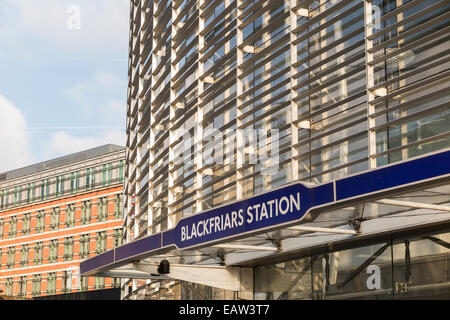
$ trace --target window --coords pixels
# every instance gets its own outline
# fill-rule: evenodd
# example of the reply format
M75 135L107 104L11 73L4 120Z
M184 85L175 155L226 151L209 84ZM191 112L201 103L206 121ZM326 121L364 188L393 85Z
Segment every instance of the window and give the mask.
M90 236L89 234L85 234L80 236L80 259L84 259L89 257L90 245Z
M70 188L70 193L74 193L75 191L75 173L73 172L71 173Z
M27 188L27 197L26 199L27 203L31 203L34 199L35 195L35 183L28 183Z
M48 198L49 190L49 186L48 179L44 179L42 180L41 189L41 200L46 200Z
M95 169L93 168L88 168L86 171L86 189L93 189L95 185Z
M102 186L106 186L107 184L107 165L105 164L103 164L102 173Z
M68 270L63 272L63 286L62 291L65 293L70 293L72 288L72 271Z
M57 276L56 272L52 272L48 274L47 281L47 293L48 295L52 295L56 294L56 284Z
M112 283L112 287L116 288L120 288L121 282L121 278L113 278Z
M21 250L20 263L21 267L26 267L28 266L29 256L29 245L27 244L23 244Z
M15 187L14 192L14 200L13 205L15 206L19 205L19 200L20 202L19 195L19 189L20 189L19 187Z
M19 279L19 290L18 295L21 297L25 297L27 292L27 277L25 276L21 276Z
M74 242L74 238L72 237L66 237L64 240L64 260L67 261L73 260L73 254Z
M82 202L82 214L81 223L84 224L89 224L91 221L91 200L87 200Z
M91 181L91 188L94 188L95 186L95 168L91 168L91 177L90 175Z
M56 197L58 197L62 196L64 189L64 179L63 175L59 175L61 176L56 176Z
M37 212L36 231L36 233L40 233L44 231L45 229L45 210L42 210Z
M35 265L39 265L42 264L43 260L43 249L44 245L43 242L39 242L35 244L34 251L34 261L33 261Z
M66 227L73 227L75 224L75 203L67 205L66 210Z
M7 198L7 194L6 190L4 190L1 192L1 196L0 209L2 210L7 207L7 203L6 202Z
M109 185L111 183L112 179L112 165L110 162L107 166L108 170L107 168L107 185Z
M14 188L13 201L13 206L16 206L17 205L18 197L18 187L16 187Z
M44 200L45 198L45 180L42 180L41 185L41 200Z
M10 217L9 228L9 237L11 238L16 236L17 234L17 222L18 220L17 216L12 216Z
M104 289L105 285L105 278L103 277L95 277L95 280L94 289Z
M35 183L34 181L31 185L31 197L30 201L34 201L35 199Z
M31 214L29 213L27 213L23 215L22 222L22 235L26 235L30 233L31 227Z
M72 193L76 193L78 191L79 183L79 176L78 172L72 172L71 174L70 191Z
M124 179L124 162L125 161L121 160L119 162L119 175L118 173L119 178L119 182L122 183Z
M8 278L6 279L5 288L5 295L8 296L13 296L13 278Z
M114 232L114 247L118 247L122 245L123 243L123 229L115 229Z
M91 169L89 168L87 169L86 170L86 180L85 185L86 189L89 189L90 187L90 175Z
M49 191L50 189L49 179L46 179L45 182L45 199L47 199L50 193Z
M89 278L87 277L81 277L80 284L80 291L87 291L88 289L88 282Z
M27 203L30 203L32 199L32 187L31 183L28 183L27 190Z
M50 227L52 230L56 230L59 229L60 219L60 208L58 207L54 207L53 209L52 207L51 218L51 222Z
M97 207L98 213L98 222L102 222L107 220L108 210L108 197L103 197L99 199Z
M102 231L97 233L96 246L96 253L98 254L102 253L106 251L106 231Z
M3 239L4 235L4 219L2 218L0 218L0 240Z
M115 219L119 219L123 217L122 213L123 211L122 207L123 205L123 195L121 194L119 194L115 196Z
M41 292L41 274L35 274L34 276L33 274L32 287L32 295L33 297L40 296Z
M7 259L7 268L10 269L14 268L15 264L15 250L16 252L15 246L13 246L8 248Z
M56 239L52 239L54 240L50 240L49 249L49 254L48 263L56 263L58 260L58 240Z

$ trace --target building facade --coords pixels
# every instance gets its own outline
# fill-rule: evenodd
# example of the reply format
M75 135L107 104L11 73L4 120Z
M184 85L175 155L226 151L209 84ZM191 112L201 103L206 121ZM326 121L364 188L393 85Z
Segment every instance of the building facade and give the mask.
M123 183L125 168L125 149L111 144L0 174L0 288L6 296L29 298L120 287L120 280L114 279L79 277L79 262L122 244Z
M129 72L126 159L124 236L127 243L174 228L181 219L299 181L316 185L447 149L450 145L449 78L450 74L449 3L444 0L272 0L268 1L218 0L130 0ZM422 285L448 282L448 230L443 229L434 239L414 238L382 243L350 244L339 251L320 249L317 254L298 249L296 259L257 259L257 265L252 254L242 254L248 258L232 260L238 265L253 265L255 275L254 298L270 299L343 297L369 290L363 277L382 270L391 270L381 284L374 280L372 287L388 288L389 296L402 291L406 283L412 284L410 275L405 276L404 266L410 267L412 256L423 262L414 272L434 275L429 279L417 277L413 280ZM232 293L192 284L129 279L124 294L125 299L159 298L164 297L192 298L237 297ZM416 212L393 204L369 203L346 210L322 215L316 221L324 223L327 217L337 225L345 225L357 218L374 219L394 212ZM415 197L425 202L444 204L448 201L448 184L442 189L429 191L424 187ZM357 276L351 273L376 252L381 264ZM197 264L209 258L196 251L193 258L175 256L184 263ZM284 242L287 230L280 230L278 235L266 235L275 242ZM226 252L215 257L222 262L239 253ZM352 275L343 287L336 288L336 279ZM333 278L323 276L331 266ZM382 296L381 290L366 296ZM287 238L302 235L288 232Z

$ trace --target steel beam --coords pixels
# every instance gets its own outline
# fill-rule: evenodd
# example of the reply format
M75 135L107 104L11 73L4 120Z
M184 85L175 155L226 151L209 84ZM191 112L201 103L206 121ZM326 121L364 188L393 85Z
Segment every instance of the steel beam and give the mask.
M222 244L218 245L213 246L213 248L224 249L246 250L257 251L271 251L276 252L274 251L279 251L279 249L275 247L258 246L242 245L241 245Z
M167 274L160 274L157 269L160 265L136 262L128 269L120 269L111 271L101 272L97 276L107 277L140 279L163 280L174 280L185 281L209 286L222 289L244 293L253 293L253 281L249 281L253 278L253 268L230 267L203 265L190 265L174 264L170 265L170 272Z
M289 227L288 230L297 231L303 231L318 232L331 233L342 234L346 234L357 235L358 233L354 230L350 230L331 228L309 227L299 226L295 226L293 227Z
M450 206L444 205L439 205L424 203L413 202L400 200L385 199L376 201L374 202L378 203L388 205L407 207L421 209L427 209L441 211L445 211L450 212Z

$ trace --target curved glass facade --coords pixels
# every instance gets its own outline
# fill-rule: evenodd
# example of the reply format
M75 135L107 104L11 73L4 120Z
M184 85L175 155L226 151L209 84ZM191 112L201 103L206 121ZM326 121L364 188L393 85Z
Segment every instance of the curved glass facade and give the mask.
M444 0L350 0L346 1L332 0L194 0L172 1L131 0L130 10L129 72L125 190L125 238L127 242L174 227L180 219L235 200L243 199L298 180L315 183L324 183L341 177L450 147L449 79L450 75L449 2ZM141 287L133 283L134 291Z

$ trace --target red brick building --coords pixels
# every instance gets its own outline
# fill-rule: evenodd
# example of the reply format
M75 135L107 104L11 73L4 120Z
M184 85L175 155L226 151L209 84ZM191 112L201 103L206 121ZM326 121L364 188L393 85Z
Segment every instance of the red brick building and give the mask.
M85 278L79 277L79 262L122 244L123 190L125 148L113 145L104 146L0 174L0 289L3 295L23 297L27 298L100 289L106 289L120 286L120 279L95 277Z

